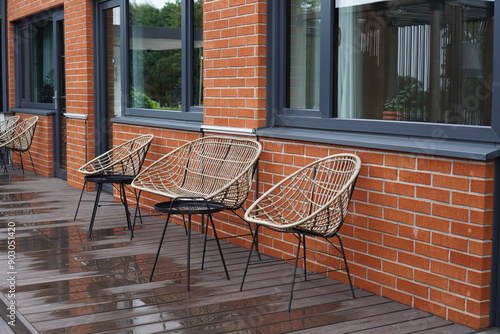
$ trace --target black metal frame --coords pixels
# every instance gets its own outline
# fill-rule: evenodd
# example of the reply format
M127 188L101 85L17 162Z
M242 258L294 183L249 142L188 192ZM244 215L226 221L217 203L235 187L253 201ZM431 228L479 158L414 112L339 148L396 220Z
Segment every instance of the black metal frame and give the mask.
M319 237L324 239L338 251L342 258L345 266L342 268L334 268L321 272L315 272L308 275L317 274L325 274L329 272L342 270L346 271L351 291L353 298L356 298L354 288L343 245L340 235L337 233L332 234L334 235L325 236L307 232L299 229L282 230L271 228L265 225L265 227L278 232L293 234L297 239L297 248L295 256L291 259L285 258L277 259L285 262L293 261L294 269L289 298L288 309L290 313L292 303L294 290L296 279L299 275L297 273L298 263L299 259L303 259L304 278L306 282L308 276L307 269L307 263L306 250L311 248L306 247L306 236ZM254 235L248 256L240 288L242 292L248 270L251 263L251 259L254 249L257 245L258 229L263 225L257 224L254 233ZM335 237L337 237L340 247L332 243L329 239ZM331 256L335 256L335 255L314 249L314 252ZM300 251L302 247L303 253L300 257ZM258 250L256 250L259 256L260 261L260 254ZM275 261L277 258L272 258L271 261ZM262 264L263 262L259 261L258 263Z
M184 225L188 239L187 240L187 290L190 290L190 267L191 247L192 221L191 216L194 214L202 214L202 232L204 232L204 243L201 269L203 270L206 250L207 234L205 228L209 227L204 225L204 214L208 215L214 236L224 268L227 279L230 279L225 261L219 240L213 220L213 213L219 212L225 210L224 204L208 201L204 198L186 197L179 197L170 201L158 203L155 206L155 210L161 213L166 213L167 215L163 232L150 276L150 281L152 281L163 243L165 235L171 215L176 214L182 214ZM186 226L185 215L189 216Z

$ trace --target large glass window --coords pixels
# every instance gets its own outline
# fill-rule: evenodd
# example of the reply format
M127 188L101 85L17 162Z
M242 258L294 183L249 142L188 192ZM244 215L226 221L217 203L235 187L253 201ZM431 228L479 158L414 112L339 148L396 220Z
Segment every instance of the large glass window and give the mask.
M338 116L346 118L383 119L394 119L409 121L483 125L491 125L491 110L493 23L493 1L388 1L354 5L347 1L337 1L339 35L337 91L338 95Z
M183 110L183 93L190 96L189 103L194 106L202 105L202 73L201 69L202 53L202 1L191 1L191 6L183 7L191 10L184 11L181 0L162 1L136 0L129 3L129 25L130 29L129 50L129 108L150 109ZM189 68L192 75L192 84L188 88L183 90L183 56L185 55L193 54L193 59L189 64ZM183 44L183 25L192 21L186 18L192 16L195 30L191 29L194 37L191 45ZM183 45L193 50L183 50Z
M492 114L494 100L493 87L494 1L470 0L437 1L431 0L410 0L388 1L366 0L289 0L285 2L271 2L270 7L271 42L270 56L276 71L272 71L269 94L275 117L270 118L270 125L325 129L429 136L436 132L436 127L451 133L451 138L462 139L466 137L479 140L480 131L485 132L484 141L494 139L496 126ZM374 120L386 120L391 122L371 122ZM470 126L457 128L456 124ZM444 124L456 126L442 128ZM393 121L399 121L396 128Z
M53 20L47 19L18 27L19 34L18 45L18 55L17 60L18 66L19 90L20 106L25 107L34 105L53 104L54 92L53 39Z

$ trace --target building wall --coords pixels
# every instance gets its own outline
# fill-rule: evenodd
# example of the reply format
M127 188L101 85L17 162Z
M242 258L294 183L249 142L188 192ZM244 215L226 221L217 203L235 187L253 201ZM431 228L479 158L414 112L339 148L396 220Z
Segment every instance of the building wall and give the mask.
M492 161L476 161L398 152L259 137L264 149L258 166L259 194L296 169L316 159L339 152L356 153L361 157L363 164L348 216L341 232L347 251L355 286L470 327L481 328L488 327L491 271L494 168ZM257 128L266 126L266 0L204 0L204 125ZM77 169L94 155L93 52L92 1L74 0L64 2L65 17L67 112L87 116L68 118L68 183L79 188L83 180ZM200 137L202 133L170 129L130 125L117 122L113 126L115 145L138 135L151 133L155 136L145 166L164 154L186 142ZM32 152L41 175L51 176L51 117L42 117ZM21 1L9 0L8 20L12 21L63 2ZM293 247L289 238L264 230L261 239L261 249L270 254L290 253ZM220 228L228 235L245 231L230 213L218 214ZM9 50L11 98L13 104L13 25L9 29ZM310 268L322 268L325 263L336 265L336 260L310 254ZM159 199L149 194L142 194L142 205L151 206ZM345 273L338 272L331 276L346 283ZM308 245L325 249L325 242L314 241ZM246 238L233 241L248 247L250 240ZM257 196L254 190L249 196L249 202Z

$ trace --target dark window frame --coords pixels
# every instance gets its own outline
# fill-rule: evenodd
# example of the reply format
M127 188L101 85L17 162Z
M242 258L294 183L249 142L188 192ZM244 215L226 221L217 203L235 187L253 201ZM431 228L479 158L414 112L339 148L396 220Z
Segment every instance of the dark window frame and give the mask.
M55 110L55 102L47 103L33 102L31 96L24 100L21 95L22 86L21 79L23 71L22 66L26 62L21 51L23 41L19 36L21 36L21 30L26 30L29 34L33 26L42 21L51 21L52 25L52 32L54 36L56 22L61 15L63 15L63 9L58 7L53 9L24 19L15 23L15 36L18 36L14 41L15 55L14 74L17 79L15 85L16 95L15 93L16 108L39 110ZM31 49L32 47L31 41L26 46ZM31 82L29 82L24 84L31 88ZM55 55L55 43L53 43L53 51ZM28 50L29 57L31 55L30 49ZM33 76L29 75L27 76L30 78ZM26 60L29 62L32 60Z
M334 37L336 29L335 6L334 1L322 0L321 20L322 24L320 30L321 41L320 58L321 65L320 86L320 110L305 110L285 108L286 86L286 63L281 60L286 59L287 1L268 1L268 65L268 87L267 126L271 128L291 128L309 130L321 130L348 133L367 133L379 135L402 136L406 138L427 138L435 140L462 140L474 142L500 143L500 114L494 110L500 110L500 97L493 93L492 104L491 126L476 126L436 123L421 123L355 119L339 119L334 117L336 97L331 93L335 84L335 64L336 42ZM493 60L500 59L500 20L494 20ZM493 67L493 83L500 82L500 66ZM500 4L494 7L494 16L500 17Z
M122 91L127 93L123 95L122 104L123 118L154 118L175 121L202 122L203 118L203 106L193 106L194 93L193 88L194 67L192 57L194 49L194 4L192 0L182 0L181 3L181 47L182 61L181 65L182 71L181 75L182 83L181 85L182 107L181 111L152 109L133 108L129 107L129 96L128 92L129 82L129 78L128 74L130 69L129 62L129 41L130 33L128 17L129 17L129 0L122 0L120 5L122 18L122 27L121 31L122 35L122 69L123 73L122 84ZM102 62L102 59L98 59L97 62Z

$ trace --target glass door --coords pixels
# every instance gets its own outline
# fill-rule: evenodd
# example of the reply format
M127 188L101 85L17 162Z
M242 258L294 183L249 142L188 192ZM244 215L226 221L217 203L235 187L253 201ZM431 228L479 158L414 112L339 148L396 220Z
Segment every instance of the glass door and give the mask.
M96 155L102 154L111 148L113 144L113 136L112 125L110 120L121 115L122 106L121 89L121 41L122 29L121 24L120 1L113 0L99 4L98 19L98 28L96 39L97 54L96 107L95 137L96 141Z

